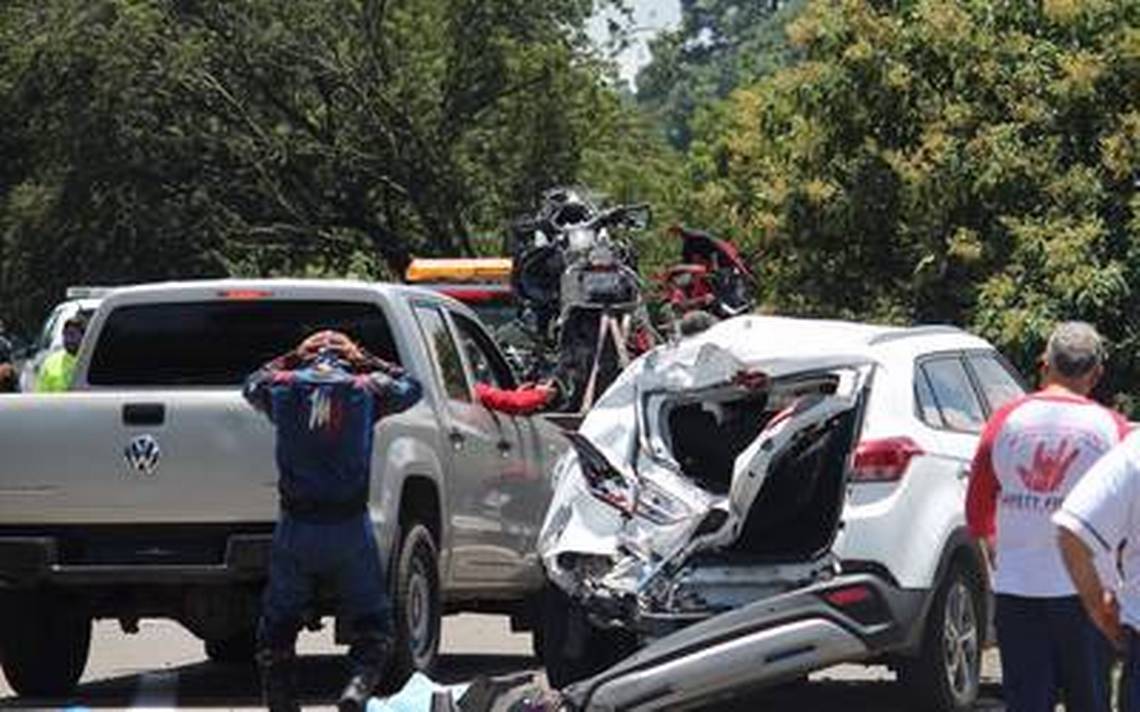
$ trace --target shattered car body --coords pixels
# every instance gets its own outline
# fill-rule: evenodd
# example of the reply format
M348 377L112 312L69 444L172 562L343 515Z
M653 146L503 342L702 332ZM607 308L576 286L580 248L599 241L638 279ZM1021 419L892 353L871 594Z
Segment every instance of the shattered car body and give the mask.
M719 613L828 579L839 573L831 548L840 522L848 464L859 427L874 360L865 352L836 353L834 343L776 343L764 338L753 317L739 317L677 344L658 348L629 367L570 437L574 448L556 467L556 491L538 542L549 579L587 612L592 626L630 630L641 640L656 638Z

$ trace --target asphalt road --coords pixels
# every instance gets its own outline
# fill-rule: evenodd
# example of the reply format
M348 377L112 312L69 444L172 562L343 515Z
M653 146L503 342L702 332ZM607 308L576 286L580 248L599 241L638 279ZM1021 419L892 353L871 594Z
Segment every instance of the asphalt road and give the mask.
M207 661L200 642L173 622L142 621L139 634L130 637L120 632L116 622L104 621L96 625L89 663L75 698L63 700L32 700L17 698L4 681L0 681L0 707L12 709L188 709L235 710L258 709L256 674L252 667L215 665ZM445 620L439 682L463 682L479 674L512 676L537 672L540 666L531 655L529 634L510 633L506 617L461 614ZM795 710L843 709L849 711L908 712L913 708L897 693L892 676L885 668L845 665L817 673L807 683L739 699L738 709ZM306 710L330 709L346 676L340 647L333 645L330 625L323 632L303 634L298 649L302 659L299 684ZM983 700L978 710L1002 710L995 654L988 653L983 670Z

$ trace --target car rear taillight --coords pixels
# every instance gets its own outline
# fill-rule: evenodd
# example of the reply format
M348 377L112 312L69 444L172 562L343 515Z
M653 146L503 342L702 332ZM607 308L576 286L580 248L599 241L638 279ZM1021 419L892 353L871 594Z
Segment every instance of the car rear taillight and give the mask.
M859 443L855 449L851 480L858 482L891 482L900 480L905 473L912 458L924 454L922 449L909 437L902 436L888 438L865 440Z

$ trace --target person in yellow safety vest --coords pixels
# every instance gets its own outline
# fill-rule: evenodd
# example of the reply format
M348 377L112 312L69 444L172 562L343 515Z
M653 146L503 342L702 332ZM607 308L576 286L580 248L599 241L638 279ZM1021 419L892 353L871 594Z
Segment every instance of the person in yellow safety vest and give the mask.
M63 347L49 355L39 367L36 382L36 391L41 393L62 392L70 389L76 365L76 358L86 327L86 318L77 314L66 321L63 328Z

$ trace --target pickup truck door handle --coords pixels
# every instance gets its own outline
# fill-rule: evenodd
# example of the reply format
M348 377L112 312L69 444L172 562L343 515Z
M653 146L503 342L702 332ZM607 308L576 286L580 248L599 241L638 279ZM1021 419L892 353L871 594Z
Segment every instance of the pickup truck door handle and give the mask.
M454 429L449 432L448 438L452 445L456 449L462 449L466 439L464 435L459 431Z
M163 425L165 420L165 405L161 403L129 403L122 406L122 420L124 425L133 426L154 426Z
M507 456L512 450L512 446L510 442L504 439L497 442L497 449L503 456Z

